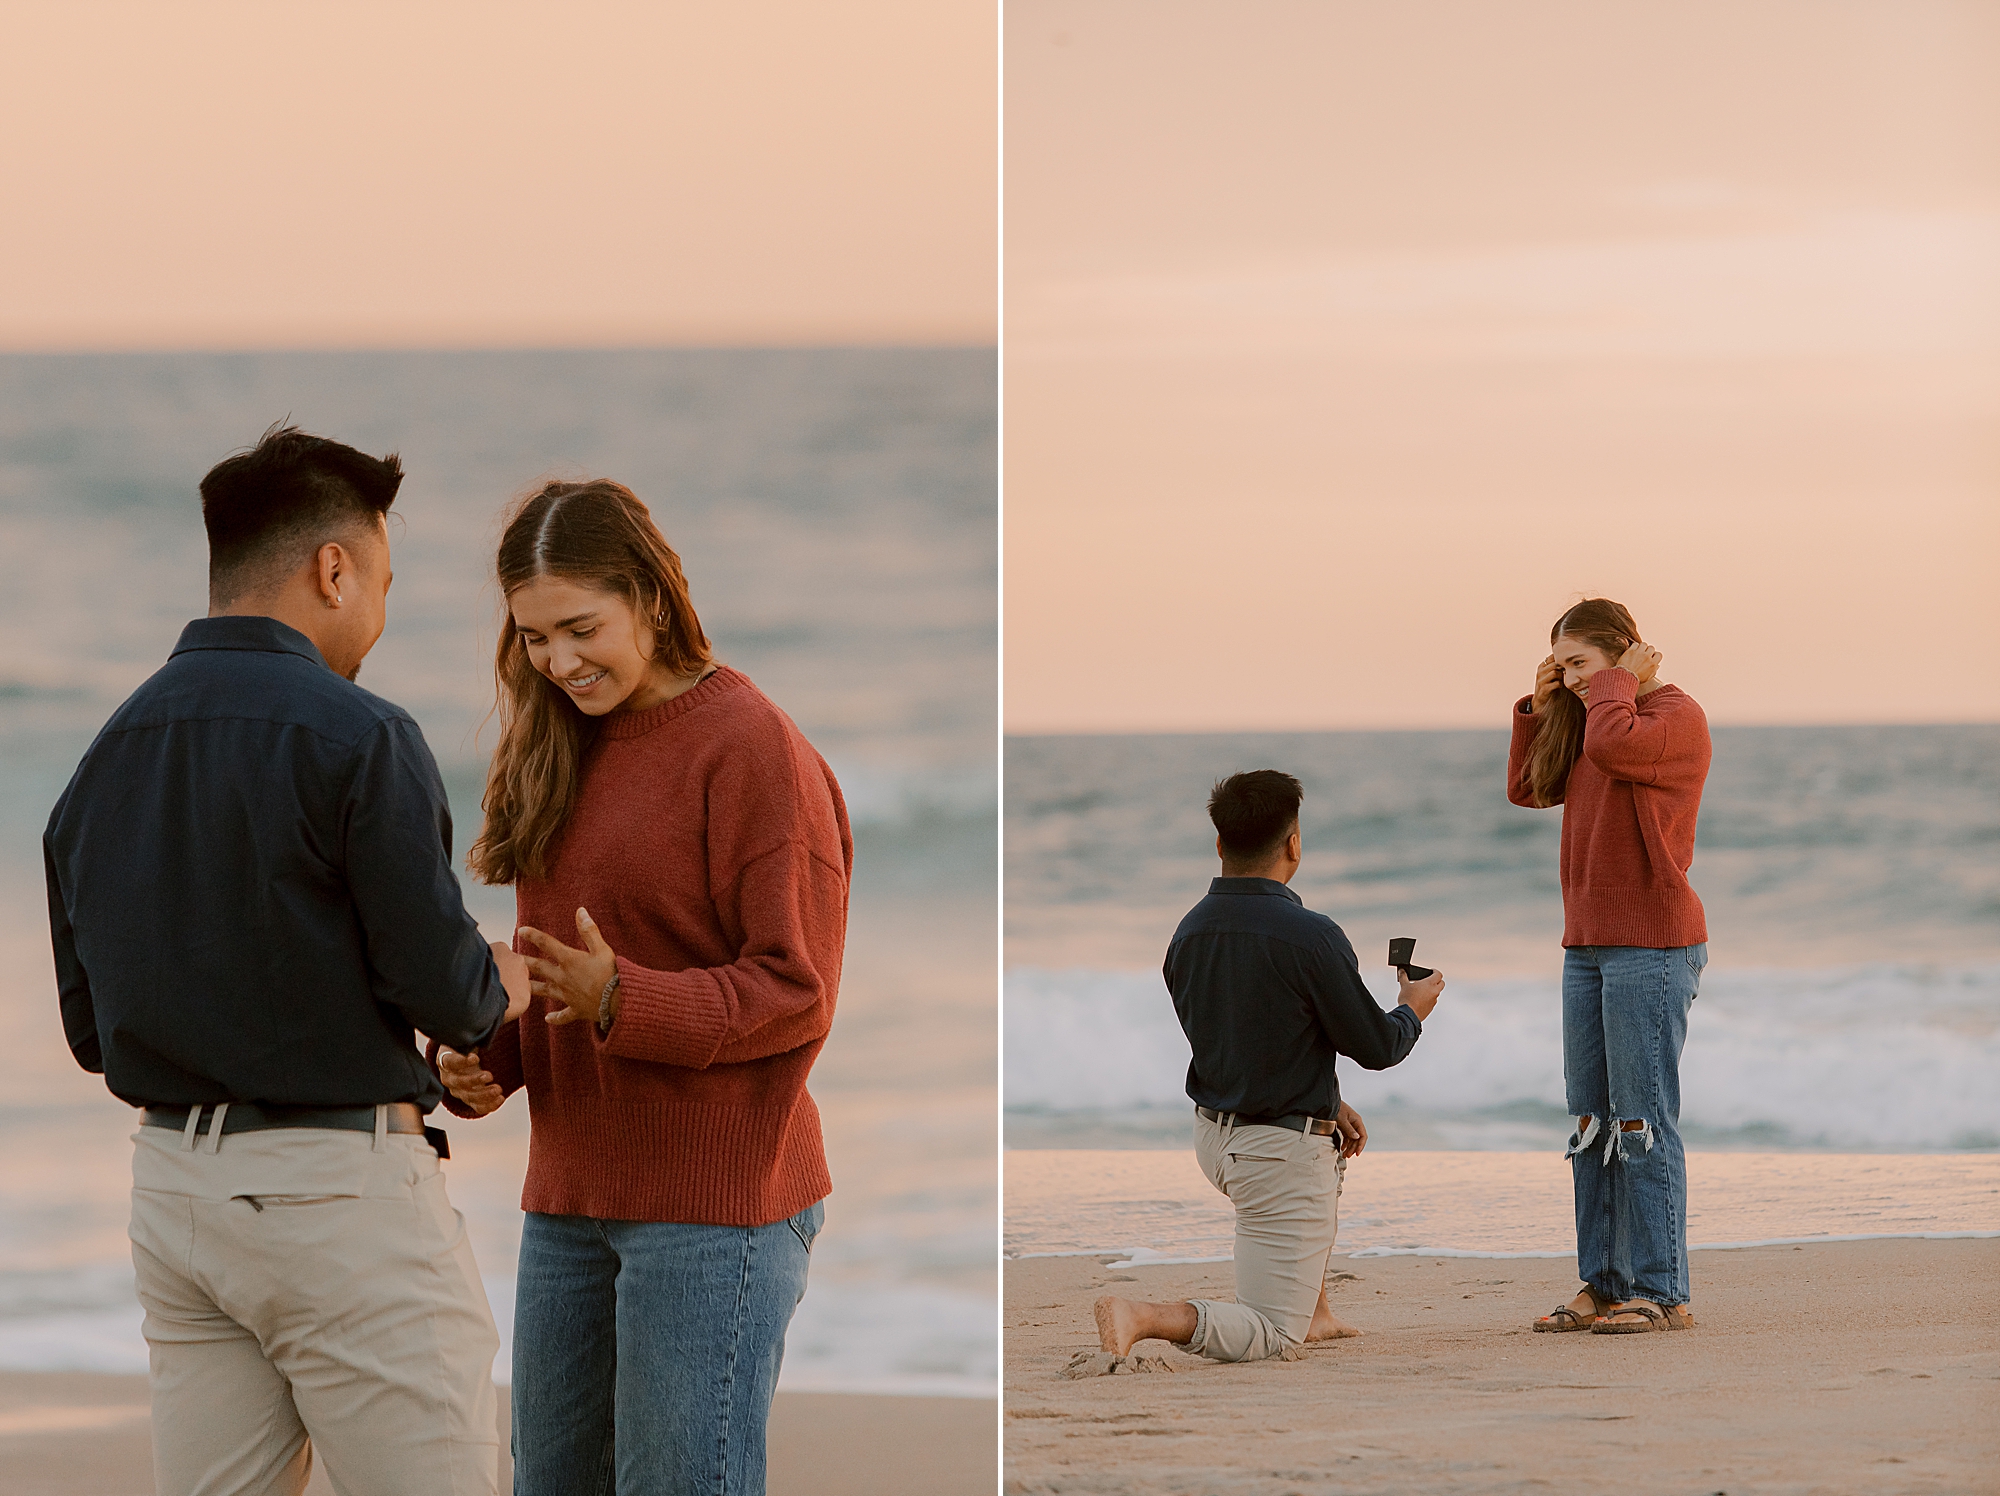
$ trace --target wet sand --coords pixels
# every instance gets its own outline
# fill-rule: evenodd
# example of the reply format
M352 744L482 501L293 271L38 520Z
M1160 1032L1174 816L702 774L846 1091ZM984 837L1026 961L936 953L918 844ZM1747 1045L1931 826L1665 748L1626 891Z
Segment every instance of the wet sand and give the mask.
M1097 1258L1016 1259L1005 1268L1005 1489L1012 1496L1140 1492L1161 1496L1318 1496L1322 1493L1694 1493L2000 1492L2000 1240L1878 1240L1695 1253L1695 1331L1619 1337L1533 1334L1528 1323L1576 1290L1569 1259L1349 1258L1334 1310L1366 1333L1310 1350L1303 1360L1219 1367L1148 1341L1135 1351L1163 1357L1175 1372L1065 1380L1059 1372L1076 1350L1095 1349L1089 1305L1100 1292L1157 1300L1231 1296L1229 1265L1105 1267Z
M988 1496L995 1485L994 1404L988 1400L779 1393L770 1434L770 1491L777 1496ZM0 1491L9 1496L151 1496L155 1489L151 1472L146 1379L142 1377L77 1373L0 1373ZM332 1496L323 1470L315 1469L308 1496ZM504 1389L501 1400L503 1465L507 1408ZM502 1495L511 1492L510 1472L503 1472Z

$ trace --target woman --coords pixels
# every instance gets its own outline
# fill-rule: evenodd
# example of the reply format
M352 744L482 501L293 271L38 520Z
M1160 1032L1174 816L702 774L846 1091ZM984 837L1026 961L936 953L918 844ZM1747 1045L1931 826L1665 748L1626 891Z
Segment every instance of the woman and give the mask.
M1622 1333L1689 1328L1685 1156L1678 1129L1679 1067L1688 1014L1707 958L1704 907L1686 879L1711 749L1705 714L1685 691L1656 679L1662 652L1643 641L1629 611L1613 601L1589 598L1568 610L1551 629L1552 652L1537 669L1533 694L1515 705L1509 766L1509 799L1522 806L1564 805L1560 861L1565 916L1563 998L1565 1089L1576 1127L1570 1142L1581 1293L1534 1324L1534 1330Z
M477 1055L436 1055L458 1115L484 1116L525 1085L533 1121L518 1272L513 1365L515 1488L523 1496L643 1492L762 1493L765 1427L789 1319L805 1287L808 1255L830 1189L817 1112L804 1084L831 1022L843 951L853 844L836 779L793 723L739 672L713 662L677 557L629 489L595 481L549 484L518 508L505 527L496 567L508 610L496 657L502 727L470 865L485 882L516 886L519 948L532 974L532 1007Z

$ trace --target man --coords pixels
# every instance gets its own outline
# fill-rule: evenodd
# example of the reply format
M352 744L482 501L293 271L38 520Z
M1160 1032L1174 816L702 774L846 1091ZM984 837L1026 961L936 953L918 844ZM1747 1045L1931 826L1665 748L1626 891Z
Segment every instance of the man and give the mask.
M1370 1070L1386 1069L1408 1056L1444 985L1441 973L1413 983L1401 972L1401 1005L1385 1015L1362 983L1354 952L1338 924L1312 911L1287 886L1301 865L1300 782L1288 774L1262 769L1218 782L1209 803L1223 873L1176 930L1164 965L1165 978L1193 1052L1186 1089L1196 1106L1196 1156L1206 1176L1236 1206L1235 1302L1150 1303L1105 1296L1095 1302L1101 1350L1122 1357L1140 1340L1157 1337L1219 1362L1296 1356L1305 1342L1360 1333L1331 1315L1323 1278L1337 1233L1337 1202L1346 1159L1361 1152L1368 1137L1360 1116L1340 1100L1334 1058L1343 1053Z
M385 518L402 479L399 462L276 426L253 449L222 462L200 484L210 551L210 614L187 625L170 659L119 708L92 745L52 814L43 842L62 1017L76 1059L143 1115L135 1139L131 1241L151 1360L155 1465L160 1496L303 1491L316 1443L337 1488L351 1496L496 1492L498 1450L490 1360L499 1344L478 1272L438 1167L444 1138L422 1124L442 1092L413 1043L414 1029L469 1051L527 1008L530 982L520 957L482 940L451 875L449 809L434 762L412 718L351 682L382 631L391 572Z

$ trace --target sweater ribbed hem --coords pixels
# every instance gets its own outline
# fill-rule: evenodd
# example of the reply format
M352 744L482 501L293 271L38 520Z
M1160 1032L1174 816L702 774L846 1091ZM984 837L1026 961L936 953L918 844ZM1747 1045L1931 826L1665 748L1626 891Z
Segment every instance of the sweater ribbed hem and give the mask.
M816 1105L804 1092L789 1117L776 1117L770 1110L672 1102L623 1104L596 1097L572 1105L530 1092L532 1131L522 1210L605 1219L759 1227L787 1219L831 1193ZM587 1165L564 1167L561 1160L588 1160Z
M1562 942L1563 947L1589 946L1673 949L1704 943L1708 940L1704 907L1691 888L1671 893L1637 889L1624 896L1617 890L1595 891L1587 899L1565 900L1565 927Z

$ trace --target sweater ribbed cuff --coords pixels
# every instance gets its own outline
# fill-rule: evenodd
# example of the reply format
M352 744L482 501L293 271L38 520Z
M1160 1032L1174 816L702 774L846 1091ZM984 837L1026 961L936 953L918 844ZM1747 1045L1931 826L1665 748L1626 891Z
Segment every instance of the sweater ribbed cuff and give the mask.
M591 1027L593 1037L605 1052L618 1057L703 1069L713 1062L727 1031L728 1020L715 979L704 971L662 972L648 969L621 957L616 959L620 982L617 1015L607 1036Z
M1634 675L1622 667L1612 666L1594 673L1589 682L1590 696L1589 705L1593 707L1604 701L1620 701L1629 705L1635 702L1638 683Z

